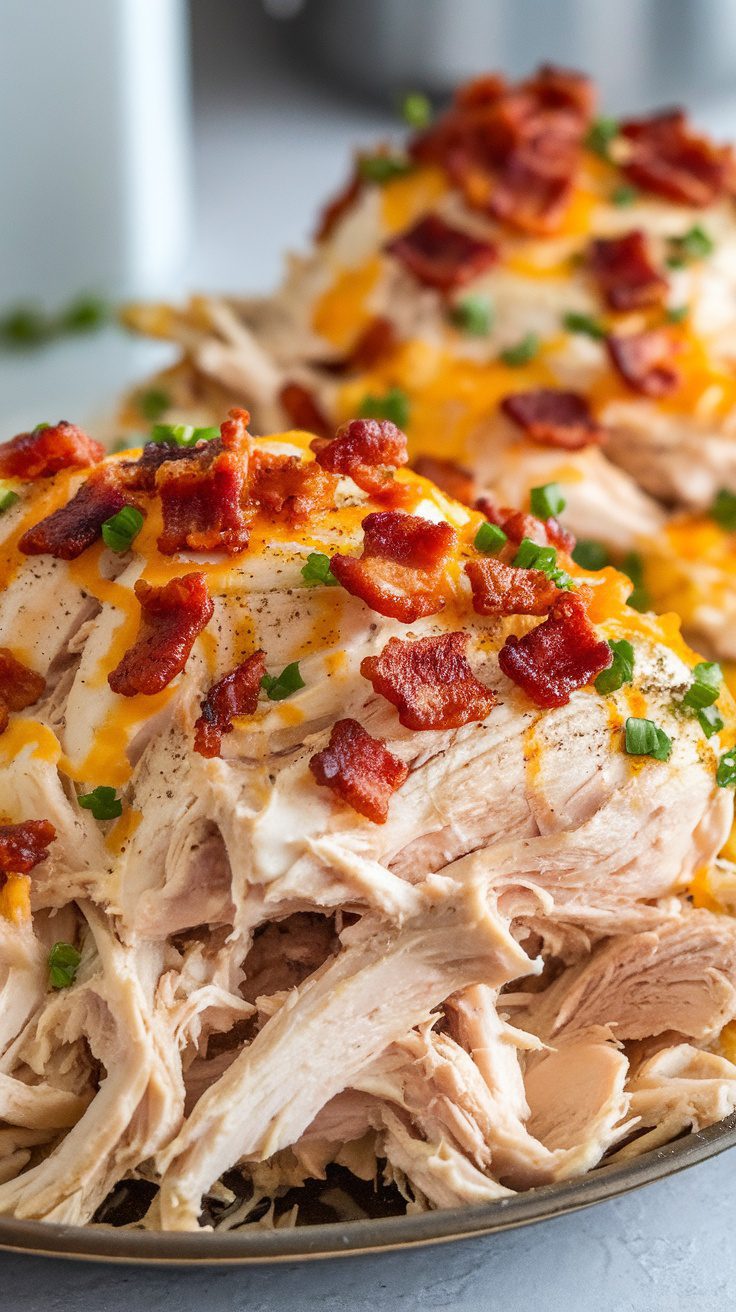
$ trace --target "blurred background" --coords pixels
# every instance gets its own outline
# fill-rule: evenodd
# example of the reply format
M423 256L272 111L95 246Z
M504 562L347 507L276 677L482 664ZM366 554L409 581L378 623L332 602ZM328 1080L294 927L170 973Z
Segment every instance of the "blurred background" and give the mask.
M702 124L721 137L736 135L736 0L471 0L62 0L0 0L0 171L4 181L0 220L0 416L4 424L35 422L40 409L82 418L100 409L122 386L166 358L166 348L133 341L104 322L106 306L124 297L183 296L192 289L267 290L279 276L284 250L305 244L323 198L342 183L353 146L401 132L395 102L406 90L425 90L441 103L457 81L492 67L519 76L543 59L587 70L597 78L608 113L686 101Z

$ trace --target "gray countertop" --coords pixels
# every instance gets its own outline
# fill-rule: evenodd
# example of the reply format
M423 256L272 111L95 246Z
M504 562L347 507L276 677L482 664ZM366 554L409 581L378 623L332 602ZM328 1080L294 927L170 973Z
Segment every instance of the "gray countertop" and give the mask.
M667 1312L681 1308L720 1312L736 1305L736 1156L732 1151L691 1171L595 1208L527 1229L432 1249L311 1264L290 1263L274 1268L186 1270L108 1267L2 1254L1 1309L16 1312L253 1312L419 1311L425 1309L579 1312ZM222 30L197 72L196 241L191 265L182 275L182 287L267 288L277 277L283 246L298 244L308 231L315 206L344 176L350 146L388 129L389 119L379 110L334 102L329 91L269 66L247 37L230 28L236 6L222 0L206 0L207 19ZM160 359L160 352L107 333L89 342L64 343L31 358L0 360L3 421L29 424L61 412L82 419ZM195 3L196 28L202 29L206 6Z

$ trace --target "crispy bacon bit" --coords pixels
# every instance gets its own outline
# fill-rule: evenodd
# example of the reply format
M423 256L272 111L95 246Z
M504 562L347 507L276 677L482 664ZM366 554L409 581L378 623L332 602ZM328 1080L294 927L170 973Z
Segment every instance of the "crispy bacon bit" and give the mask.
M135 642L107 678L111 689L122 696L153 695L163 690L183 670L195 640L212 618L214 609L203 574L196 572L172 579L161 587L151 586L141 579L135 584L135 592L141 606L141 625Z
M440 611L445 604L442 587L444 569L457 540L456 532L446 522L434 523L423 518L394 511L372 513L363 520L364 540L362 557L356 558L338 554L332 557L331 570L348 593L360 597L372 610L407 623Z
M247 462L235 451L223 449L221 442L210 442L197 447L188 461L167 461L161 464L155 476L155 485L160 497L163 516L163 530L158 539L158 547L162 554L170 555L183 551L218 551L235 554L245 549L249 539L249 531L243 509L244 491Z
M681 379L673 361L679 346L666 329L654 329L623 335L611 334L606 343L611 361L624 382L633 390L643 395L655 398L668 396L678 389Z
M612 652L607 642L600 640L588 617L583 601L574 594L564 593L554 604L548 618L521 638L509 636L499 654L499 666L539 707L554 707L567 704L573 691L589 683L612 663Z
M329 745L310 759L309 767L318 784L331 788L339 798L365 817L378 824L386 823L390 798L401 786L408 776L408 767L387 749L383 741L373 738L355 719L338 720L332 728Z
M391 493L394 487L394 471L408 461L406 435L390 420L355 419L341 426L332 440L318 438L311 444L318 463L331 474L348 476L364 491L376 497Z
M194 447L181 447L174 443L159 443L149 442L144 445L141 456L134 461L121 461L118 467L122 479L129 491L142 491L150 494L155 491L157 473L164 463L196 460L200 451L205 444L201 443Z
M369 370L392 354L398 342L397 330L391 320L384 316L375 316L358 337L344 363L347 369L359 372Z
M201 705L202 714L195 723L194 750L206 758L220 757L222 737L233 730L233 717L253 714L257 706L261 682L266 669L265 652L258 650L211 687Z
M403 264L408 271L421 282L440 291L445 292L461 287L495 264L498 258L498 249L494 244L480 240L464 231L450 226L438 214L428 214L412 227L388 243L385 249Z
M597 239L590 243L588 261L589 267L608 306L614 311L628 311L662 304L668 292L668 283L651 260L645 235L641 230L634 230L622 236L608 239Z
M465 566L473 594L473 605L476 612L483 615L504 616L518 614L543 615L547 613L560 593L556 585L540 570L516 568L495 557L488 556L468 561Z
M47 849L56 836L56 830L48 820L30 820L18 824L0 825L0 875L27 874L47 857Z
M662 112L645 119L627 121L621 126L621 133L630 145L630 156L623 166L624 173L635 184L669 200L696 207L709 206L727 193L733 178L734 161L731 149L718 147L706 137L695 133L681 108Z
M85 468L101 460L105 453L101 444L89 437L78 427L65 421L61 421L55 425L42 426L30 432L25 432L0 445L0 478L16 477L32 480L53 475L66 468Z
M323 437L331 437L332 428L326 416L312 394L307 388L296 382L287 382L279 394L279 401L289 421L294 428L313 433Z
M411 144L411 154L420 162L440 164L463 193L468 203L526 232L545 234L557 228L570 199L579 159L581 142L594 110L593 85L582 75L546 66L519 87L507 88L500 78L485 77L460 90L450 111Z
M392 637L378 656L365 658L361 664L361 674L372 683L374 691L397 707L401 725L416 730L443 730L458 728L467 723L485 719L497 701L494 693L474 676L465 654L470 635L464 631L410 641Z
M468 506L473 506L478 495L478 491L471 473L454 462L450 460L433 457L420 456L412 462L412 467L417 474L435 484L448 496Z
M59 559L70 560L76 559L100 537L103 523L122 509L128 499L123 484L114 465L93 471L68 503L34 525L23 534L18 545L20 552L29 555L49 554Z
M575 392L552 388L540 388L508 395L500 401L501 410L533 441L540 444L570 450L577 450L589 445L602 442L605 436L604 431L594 418L585 397Z
M11 651L5 647L0 647L0 734L8 725L10 712L20 711L33 704L41 697L45 689L45 681L43 677L15 658Z
M266 513L274 515L283 514L292 525L303 524L316 512L334 505L336 479L314 462L304 462L298 456L286 457L255 450L252 457L248 493L250 502Z
M475 508L491 522L502 528L510 542L518 545L526 537L540 545L550 544L570 553L575 545L574 535L560 525L556 518L550 516L545 522L530 514L507 507L499 507L488 495L482 495L475 501Z
M358 169L355 168L352 175L344 187L324 208L320 217L315 235L315 242L322 242L330 236L342 218L353 206L361 193L363 182Z

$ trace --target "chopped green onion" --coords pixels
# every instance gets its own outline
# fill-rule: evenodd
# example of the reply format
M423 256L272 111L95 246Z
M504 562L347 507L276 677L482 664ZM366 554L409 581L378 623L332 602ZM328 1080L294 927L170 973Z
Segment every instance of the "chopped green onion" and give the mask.
M736 746L722 754L718 764L716 776L716 782L719 787L731 787L736 785Z
M665 317L667 322L675 324L683 322L687 317L689 313L689 305L681 305L677 306L669 307L666 311Z
M616 691L625 684L632 683L635 657L632 644L626 640L609 640L608 644L613 654L613 661L610 667L599 674L595 681L596 690L603 695Z
M493 307L488 297L480 294L467 296L453 305L450 314L451 320L455 326L470 336L487 336L491 329L494 317Z
M81 953L70 943L59 941L54 944L48 954L47 962L49 983L52 988L58 990L71 986L74 982L81 959Z
M714 704L719 696L723 679L723 675L720 665L714 662L699 662L693 669L693 681L683 698L682 704L696 711L704 709Z
M563 317L563 326L568 332L587 336L595 340L603 340L606 336L606 330L594 316L576 312L568 312Z
M275 701L284 700L305 685L300 672L298 662L292 662L286 666L278 676L264 675L261 680L261 686L270 700Z
M121 554L129 550L134 539L140 531L144 521L144 517L140 510L133 506L127 505L102 524L102 537L106 546L116 552Z
M0 480L0 514L2 514L14 505L19 499L19 494L10 488L4 480Z
M169 394L160 388L151 388L139 394L136 399L136 405L138 410L143 417L153 423L160 419L163 414L171 407L172 400Z
M421 129L428 126L432 118L432 108L430 100L425 94L418 92L411 92L404 97L401 103L401 115L408 126L417 129Z
M63 332L89 332L98 328L110 319L111 311L109 304L98 296L84 295L79 297L69 304L59 317L58 328Z
M579 539L571 553L573 561L582 568L591 571L600 570L610 563L610 555L604 544L596 540L590 539Z
M562 590L571 590L574 586L573 580L557 563L557 550L551 546L541 546L528 538L523 538L518 548L512 564L520 568L539 570L543 573Z
M530 492L530 505L532 514L542 519L557 516L565 509L566 501L559 484L555 482L533 488Z
M301 573L304 582L309 586L339 586L339 582L332 573L330 559L325 553L313 552L308 555L306 563L302 566Z
M35 347L44 343L53 335L53 326L48 316L39 308L30 304L17 306L0 320L0 338L6 346L19 349Z
M480 551L486 554L496 554L504 546L508 539L504 531L498 526L487 521L479 527L474 539L474 546Z
M537 334L529 333L516 344L500 352L500 360L509 367L519 367L525 365L535 358L540 349L540 340Z
M361 177L366 181L383 185L398 177L404 176L413 170L413 165L411 161L405 158L393 156L386 154L378 154L373 156L362 156L358 162L358 170Z
M584 141L585 147L606 161L610 158L610 146L619 133L619 121L611 117L600 117L593 122Z
M79 796L77 800L80 806L91 811L94 819L101 821L117 818L122 814L122 804L113 787L105 786L98 786L91 793Z
M628 599L627 604L632 608L640 612L650 609L651 600L644 582L644 563L640 554L636 552L628 552L622 561L620 567L621 571L630 578L633 585L633 590Z
M364 396L359 409L359 417L363 418L386 419L395 423L399 428L404 429L409 422L410 410L410 401L406 393L398 387L393 387L381 396L368 393Z
M183 424L155 424L152 429L149 440L155 443L170 443L185 447L190 447L201 441L210 441L220 437L220 430L216 427L199 427Z
M711 518L727 531L736 531L736 494L726 489L720 489L717 494L709 512Z
M43 421L34 426L32 431L34 436L35 435L49 428L50 426L49 422Z
M670 254L666 262L670 268L683 268L690 262L703 259L712 254L716 248L713 240L701 225L695 225L680 237L669 238Z
M651 720L633 717L629 717L625 724L625 749L628 754L640 756L648 756L661 761L667 761L671 755L672 743L667 734Z
M712 705L696 711L696 715L702 729L706 737L709 738L718 733L724 728L724 722L716 706Z
M639 197L639 192L635 187L628 184L622 184L614 189L611 195L611 200L613 204L619 207L628 207L636 203Z

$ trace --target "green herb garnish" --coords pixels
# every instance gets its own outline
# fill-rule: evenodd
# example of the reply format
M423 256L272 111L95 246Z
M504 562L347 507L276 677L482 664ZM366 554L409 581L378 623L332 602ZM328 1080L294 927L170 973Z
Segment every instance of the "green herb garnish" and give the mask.
M667 761L670 757L672 749L672 741L666 733L651 720L633 717L629 717L625 724L625 749L628 755L647 756L660 761Z
M535 358L539 351L541 343L537 334L529 333L516 344L500 352L500 360L509 367L520 367L528 363Z
M413 163L404 157L399 157L386 154L378 154L371 156L364 156L358 159L358 171L361 178L366 181L380 185L384 185L398 177L404 176L413 170Z
M498 526L487 521L480 526L474 538L474 546L480 551L486 554L496 554L507 542L507 534Z
M696 716L706 737L709 738L720 732L724 727L724 721L715 705L712 705L696 711Z
M487 336L491 329L493 323L494 313L492 305L488 297L480 294L467 296L453 305L450 312L450 317L453 324L468 335L480 337Z
M736 785L736 747L730 749L721 755L718 765L716 776L716 782L719 787L731 787Z
M724 488L719 490L710 509L710 517L714 520L724 529L728 531L736 531L736 494Z
M563 326L569 332L587 336L595 340L603 340L606 336L606 330L594 316L576 312L568 312L563 317Z
M116 552L121 554L129 550L134 539L140 531L144 521L144 517L140 510L133 506L129 505L123 507L120 511L103 523L101 532L103 540L106 546Z
M47 959L48 977L51 988L58 990L71 986L74 982L81 959L81 953L70 943L59 941L52 946Z
M632 608L640 612L647 611L651 606L651 600L644 581L644 562L640 554L636 552L628 552L622 561L620 567L621 571L630 578L633 585L633 590L628 599L627 604Z
M404 429L408 424L410 413L410 403L408 395L399 387L393 387L381 396L369 393L364 396L359 409L359 417L363 418L386 419L395 423L400 429Z
M610 555L604 544L596 540L590 539L579 539L571 553L573 561L582 568L591 571L600 570L610 563Z
M593 122L585 138L584 145L591 151L604 160L610 160L610 146L619 133L619 122L613 117L600 117Z
M687 317L689 313L689 305L672 306L666 310L665 317L666 321L673 324L677 324L683 322Z
M116 793L115 788L107 786L98 786L89 794L80 795L77 800L81 807L90 811L95 819L99 821L104 821L117 818L122 814L122 804Z
M574 586L573 580L557 563L557 550L551 546L541 546L528 538L523 538L518 548L512 564L520 568L539 570L543 573L562 590L572 590Z
M723 680L723 675L720 665L714 662L699 662L693 669L693 681L683 698L682 704L696 711L712 706L717 700L720 693Z
M284 700L305 685L300 673L298 662L292 662L286 666L278 676L264 675L261 680L261 686L270 700L275 701Z
M301 569L301 574L304 581L308 586L339 586L339 582L332 573L330 559L325 553L313 552L308 555L306 562Z
M165 412L171 407L172 400L169 394L160 388L151 388L139 394L136 399L136 405L138 410L143 417L153 423L160 419Z
M73 333L94 331L109 321L111 314L111 307L106 301L99 297L91 295L82 295L74 300L62 311L57 322L57 331Z
M149 440L155 443L169 443L184 447L194 446L198 441L210 441L220 437L220 430L216 427L199 427L183 424L155 424L152 429Z
M680 237L673 237L669 239L670 253L666 261L667 265L671 268L681 268L694 261L701 260L712 254L715 249L715 243L701 225L695 225Z
M559 484L555 482L533 488L530 492L530 506L532 514L544 520L548 518L558 516L565 509L566 500Z
M10 488L4 480L0 480L0 514L2 514L14 505L19 499L19 494Z
M609 640L608 644L613 654L613 661L610 667L599 674L595 681L596 690L603 695L616 691L625 684L631 683L633 678L634 662L635 658L633 645L626 640Z
M616 187L611 194L611 202L618 207L628 207L636 203L639 197L639 192L635 187L628 184L623 184Z
M432 106L430 100L425 94L418 92L411 92L404 96L400 106L402 118L409 127L416 129L421 129L428 126L432 118Z

